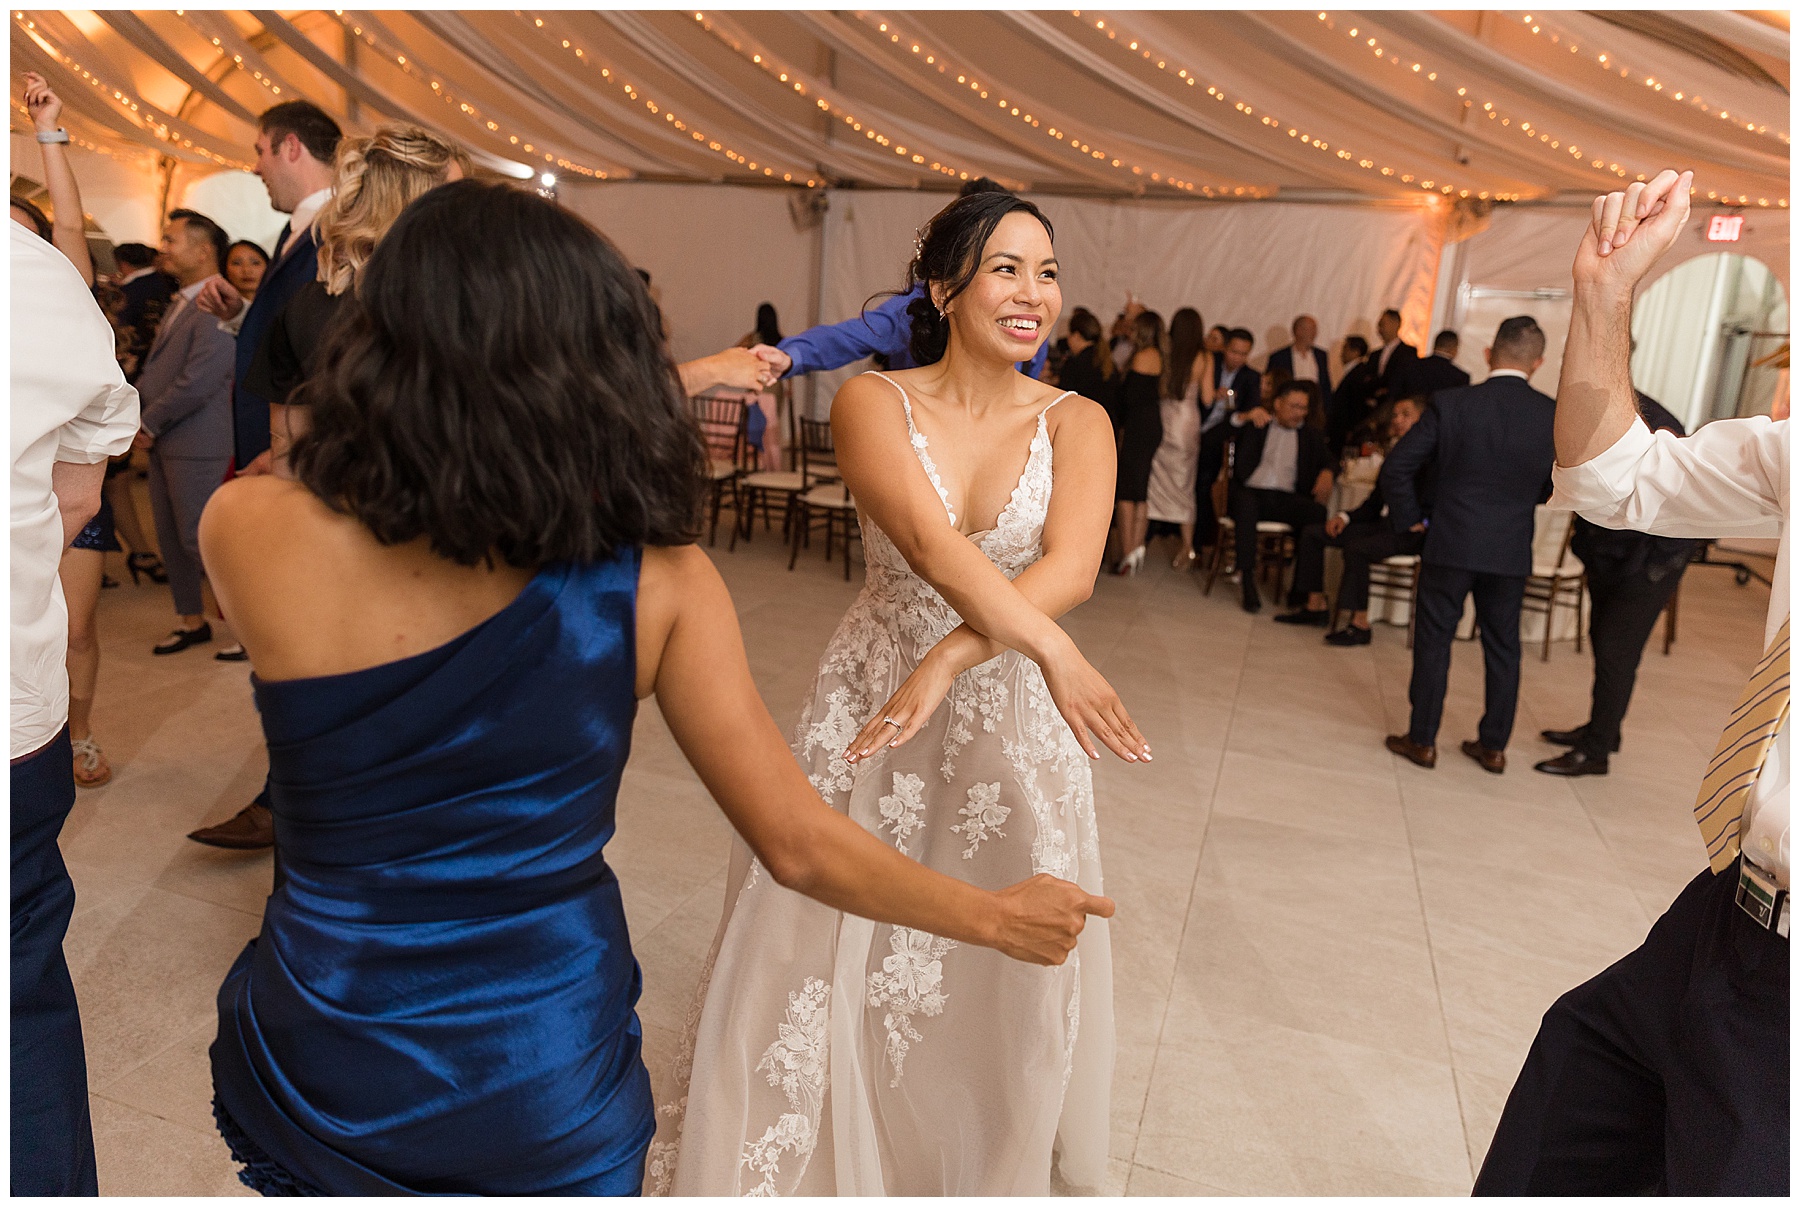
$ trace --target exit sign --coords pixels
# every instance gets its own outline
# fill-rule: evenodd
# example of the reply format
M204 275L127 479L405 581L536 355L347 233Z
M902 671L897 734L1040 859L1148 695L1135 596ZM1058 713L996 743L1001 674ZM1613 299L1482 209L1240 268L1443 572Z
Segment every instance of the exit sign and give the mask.
M1707 240L1713 242L1738 242L1741 238L1745 219L1743 215L1718 215L1711 217L1706 236Z

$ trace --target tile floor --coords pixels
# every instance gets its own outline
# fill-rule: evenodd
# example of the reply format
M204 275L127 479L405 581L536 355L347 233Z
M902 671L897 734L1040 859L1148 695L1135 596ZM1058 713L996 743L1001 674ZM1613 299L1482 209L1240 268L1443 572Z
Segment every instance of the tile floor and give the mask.
M1584 719L1590 661L1562 644L1546 665L1528 653L1510 770L1494 778L1454 752L1479 715L1480 654L1458 647L1438 769L1424 772L1385 753L1382 734L1404 728L1409 660L1402 631L1381 628L1372 647L1344 651L1236 608L1228 585L1203 599L1198 580L1155 559L1139 578L1105 579L1067 627L1122 695L1158 753L1148 767L1103 761L1096 772L1108 890L1116 898L1117 1068L1114 1089L1111 1194L1465 1194L1541 1013L1556 996L1629 950L1704 860L1687 808L1721 719L1758 651L1767 590L1703 568L1688 573L1679 643L1668 658L1652 645L1613 776L1569 782L1534 774L1529 764L1551 752L1535 734ZM102 598L103 667L95 729L118 773L110 786L82 794L62 841L80 895L67 946L83 1012L103 1194L244 1194L210 1119L206 1049L214 1029L214 993L224 971L256 929L271 875L267 855L222 853L184 840L186 830L229 816L257 790L265 767L244 666L213 662L210 647L157 659L148 650L171 622L166 589L128 584ZM647 984L640 1010L659 1087L721 906L728 829L649 705L642 712L612 848ZM717 560L734 593L763 696L784 727L794 719L827 636L857 589L812 551L791 574L777 540L762 536Z

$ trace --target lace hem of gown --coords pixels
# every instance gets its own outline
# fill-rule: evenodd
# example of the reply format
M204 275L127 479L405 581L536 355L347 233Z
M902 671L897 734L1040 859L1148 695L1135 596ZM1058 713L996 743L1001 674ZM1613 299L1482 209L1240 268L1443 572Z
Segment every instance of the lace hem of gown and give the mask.
M239 1180L247 1187L266 1197L327 1197L327 1193L288 1171L266 1153L237 1123L215 1095L212 1106L215 1123L235 1162L243 1167L236 1172Z

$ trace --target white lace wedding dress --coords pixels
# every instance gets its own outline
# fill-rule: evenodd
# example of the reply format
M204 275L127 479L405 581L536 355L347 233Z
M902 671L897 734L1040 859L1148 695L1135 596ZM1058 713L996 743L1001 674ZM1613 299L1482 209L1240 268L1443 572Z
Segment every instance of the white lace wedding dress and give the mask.
M1090 918L1074 953L1060 968L1029 965L992 951L844 914L781 887L737 844L722 922L674 1070L680 1101L663 1106L645 1189L674 1194L1042 1194L1049 1190L1053 1158L1070 1187L1098 1189L1106 1166L1114 1030L1107 922ZM959 676L939 710L909 743L852 766L841 755L866 721L960 618L864 515L866 584L831 638L792 747L825 800L904 853L948 875L995 890L1045 871L1102 892L1091 766L1054 705L1038 666L1012 650ZM969 538L1010 578L1042 556L1042 531L1052 487L1052 451L1045 415L1040 415L1023 474L993 529ZM954 512L902 389L911 444L955 522Z

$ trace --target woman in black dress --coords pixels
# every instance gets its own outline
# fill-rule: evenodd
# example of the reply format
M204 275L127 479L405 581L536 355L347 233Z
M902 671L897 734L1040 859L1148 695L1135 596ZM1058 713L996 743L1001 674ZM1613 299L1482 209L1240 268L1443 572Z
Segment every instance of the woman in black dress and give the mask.
M1083 309L1072 317L1067 338L1067 354L1060 363L1055 383L1060 389L1071 390L1101 404L1111 418L1116 438L1121 422L1117 395L1122 379L1110 355L1099 319Z
M1162 441L1161 401L1164 391L1163 380L1168 359L1168 339L1164 323L1158 312L1147 310L1137 316L1131 328L1132 354L1120 390L1119 412L1120 416L1115 526L1123 556L1114 573L1127 576L1140 568L1144 559L1148 519L1148 485L1155 454Z

